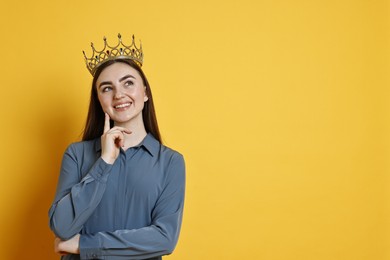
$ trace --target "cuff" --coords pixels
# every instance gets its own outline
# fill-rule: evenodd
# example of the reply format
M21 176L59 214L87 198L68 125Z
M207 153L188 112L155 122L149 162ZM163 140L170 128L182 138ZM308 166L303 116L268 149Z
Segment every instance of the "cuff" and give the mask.
M92 168L91 173L90 175L97 181L101 182L102 183L106 183L108 179L109 172L110 172L113 165L109 164L108 164L100 157L95 163Z
M80 238L79 243L80 259L101 259L102 254L102 250L100 248L99 241L97 237L93 237L89 235L81 235Z

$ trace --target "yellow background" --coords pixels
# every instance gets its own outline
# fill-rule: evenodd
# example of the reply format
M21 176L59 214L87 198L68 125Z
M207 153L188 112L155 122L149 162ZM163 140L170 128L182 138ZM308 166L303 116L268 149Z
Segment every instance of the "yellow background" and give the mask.
M203 259L326 260L390 260L390 226L389 159L390 153L389 56L389 1L337 0L324 1L308 0L236 0L182 1L178 0L152 1L75 1L7 1L1 3L0 13L1 139L0 160L1 182L0 259L57 259L53 251L53 236L48 228L47 212L54 195L60 162L65 147L71 142L79 140L87 110L91 79L85 67L81 49L91 54L89 45L92 40L100 48L104 34L114 43L119 31L127 41L133 33L142 40L145 56L144 69L152 86L158 118L165 143L183 153L187 163L187 188L185 213L181 236L176 251L166 259L195 260Z

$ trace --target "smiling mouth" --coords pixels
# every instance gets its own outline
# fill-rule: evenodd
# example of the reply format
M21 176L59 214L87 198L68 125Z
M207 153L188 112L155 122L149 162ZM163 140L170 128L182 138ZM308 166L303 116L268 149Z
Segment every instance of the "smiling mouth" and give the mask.
M128 107L132 104L130 103L126 103L122 104L114 106L115 109L123 108Z

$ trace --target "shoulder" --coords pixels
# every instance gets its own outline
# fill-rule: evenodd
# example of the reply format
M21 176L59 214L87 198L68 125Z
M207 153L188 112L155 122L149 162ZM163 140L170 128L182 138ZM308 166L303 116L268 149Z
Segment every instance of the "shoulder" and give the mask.
M185 163L184 156L179 152L165 145L161 144L160 153L160 157L169 171L175 173L175 175L184 175L185 173Z
M157 140L150 134L148 134L144 140L143 145L148 151L152 156L156 162L157 163L164 165L163 168L167 168L176 167L184 168L184 159L183 155L179 152L163 144L162 144Z
M167 185L172 184L177 188L184 187L186 176L186 170L184 156L179 152L167 146L161 144L161 157L164 165L166 181Z
M177 151L161 143L154 137L149 133L145 138L142 143L142 147L143 145L153 157L154 156L160 159L171 158L171 157L178 158L183 158L183 155Z
M72 155L77 157L82 156L86 154L95 154L96 152L100 150L100 143L98 138L92 140L75 142L70 144L66 149L65 154L67 154Z
M163 144L160 144L160 153L167 157L175 159L184 160L184 156L179 152L178 151L171 148Z

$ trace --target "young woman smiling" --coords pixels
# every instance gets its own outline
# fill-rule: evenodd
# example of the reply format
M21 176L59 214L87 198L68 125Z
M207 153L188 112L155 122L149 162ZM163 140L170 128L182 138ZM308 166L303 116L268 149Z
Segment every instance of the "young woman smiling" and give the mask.
M62 259L149 259L157 260L173 251L178 240L183 212L185 185L185 168L183 155L163 145L158 128L150 86L133 51L126 55L109 56L90 71L93 75L90 104L82 142L72 143L64 152L56 194L49 212L50 226L55 234L55 251L61 254ZM111 52L120 47L109 47Z

